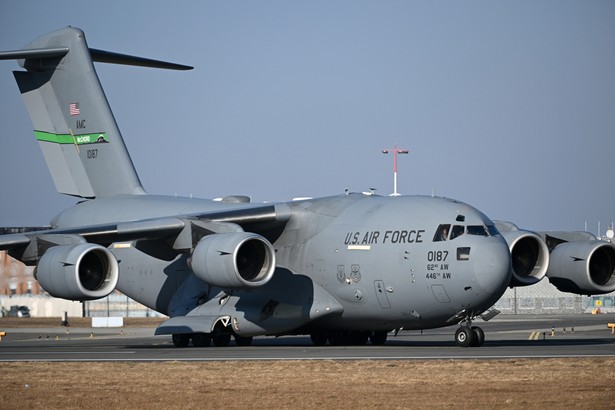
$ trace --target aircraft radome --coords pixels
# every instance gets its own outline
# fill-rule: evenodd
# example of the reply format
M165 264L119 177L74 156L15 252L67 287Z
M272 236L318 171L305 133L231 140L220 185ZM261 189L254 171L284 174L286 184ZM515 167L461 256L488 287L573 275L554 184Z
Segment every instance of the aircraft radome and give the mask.
M135 300L170 317L155 330L157 335L170 334L176 346L228 345L233 336L238 345L248 345L256 335L309 334L314 344L384 344L389 332L396 329L425 329L458 325L454 340L461 346L481 346L485 333L472 323L479 317L488 320L499 312L491 308L509 286L530 286L546 276L559 290L581 294L597 294L615 291L615 246L588 233L524 231L510 223L494 222L474 207L456 200L426 196L402 196L386 197L359 193L270 204L250 203L245 197L229 197L216 201L150 195L143 189L95 72L93 61L181 70L191 67L88 48L83 31L69 26L41 37L20 50L0 53L0 59L17 59L22 69L13 72L32 121L36 136L58 192L80 198L80 202L56 215L47 230L0 236L0 247L28 265L36 265L35 278L50 295L71 300L89 300L105 297L116 288Z

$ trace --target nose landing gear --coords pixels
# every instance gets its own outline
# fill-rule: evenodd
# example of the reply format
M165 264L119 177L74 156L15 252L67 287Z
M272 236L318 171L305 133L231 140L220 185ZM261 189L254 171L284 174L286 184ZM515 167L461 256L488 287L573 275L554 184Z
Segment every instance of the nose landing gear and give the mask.
M477 326L472 326L472 322L475 317L471 310L463 310L456 315L456 319L461 319L460 327L455 331L455 341L458 346L463 347L479 347L483 345L485 338L484 330ZM485 320L489 320L500 312L493 310L497 313L489 312L480 316Z
M466 324L459 327L455 333L455 342L461 347L478 347L483 345L485 339L485 335L483 331L480 327L476 326L470 326L470 324Z

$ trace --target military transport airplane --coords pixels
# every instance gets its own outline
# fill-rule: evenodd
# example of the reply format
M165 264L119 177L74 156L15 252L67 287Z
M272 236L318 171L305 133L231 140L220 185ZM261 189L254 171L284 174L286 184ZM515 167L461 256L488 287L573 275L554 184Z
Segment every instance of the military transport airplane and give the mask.
M71 300L90 300L104 297L116 289L139 302L170 317L155 330L157 335L170 334L175 345L226 346L234 336L237 345L249 344L255 335L309 334L314 344L385 344L388 332L398 329L427 329L459 324L454 340L461 346L481 346L485 333L472 323L479 317L487 320L498 313L492 307L509 286L531 285L546 276L560 290L584 294L606 293L615 290L615 246L585 233L537 233L521 230L511 223L493 221L472 206L452 199L424 196L385 197L358 193L270 204L251 203L244 197L228 197L218 201L148 195L142 187L92 64L99 62L184 70L190 67L89 48L82 30L69 27L42 36L20 50L0 53L0 59L16 59L23 70L13 72L33 123L34 131L58 191L81 199L52 220L50 230L0 236L0 247L28 265L36 265L35 278L50 295Z

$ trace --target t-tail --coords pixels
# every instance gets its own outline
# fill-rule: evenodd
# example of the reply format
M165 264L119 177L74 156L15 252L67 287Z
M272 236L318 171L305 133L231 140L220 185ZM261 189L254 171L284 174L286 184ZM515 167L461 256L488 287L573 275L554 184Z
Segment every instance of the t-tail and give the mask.
M40 37L29 44L23 50L0 52L0 60L16 59L26 71L15 71L14 74L33 124L34 131L57 189L60 193L87 198L145 194L94 68L93 62L100 62L170 69L187 70L192 67L88 48L83 31L77 28L67 27Z

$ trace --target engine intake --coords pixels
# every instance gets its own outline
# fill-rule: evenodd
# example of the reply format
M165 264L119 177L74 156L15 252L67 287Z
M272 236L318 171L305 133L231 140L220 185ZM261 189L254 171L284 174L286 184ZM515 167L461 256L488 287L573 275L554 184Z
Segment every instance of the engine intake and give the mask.
M252 233L240 232L242 233L225 233L206 236L195 246L190 262L191 268L197 277L211 285L227 289L263 286L273 277L275 266L275 252L272 245L262 236Z
M107 248L96 244L85 243L76 245L64 245L52 247L45 252L41 258L34 274L43 289L53 296L65 299L82 301L102 298L108 295L114 290L119 278L119 266L115 257Z
M530 231L516 230L515 231L501 232L509 246L512 264L512 276L510 286L526 286L534 284L538 282L546 275L549 264L549 251L545 242L536 234Z
M547 274L551 283L561 291L579 294L602 294L615 291L615 245L603 241L593 240L591 241L562 243L556 246L551 253L551 262Z

